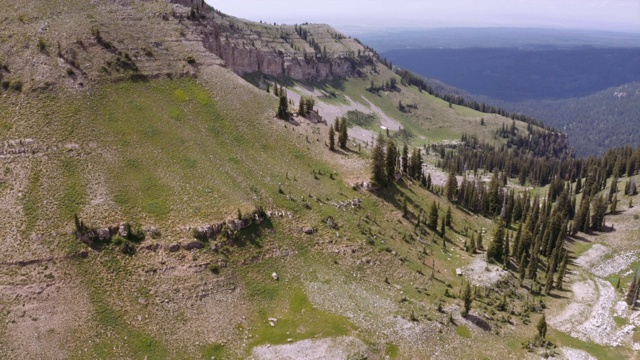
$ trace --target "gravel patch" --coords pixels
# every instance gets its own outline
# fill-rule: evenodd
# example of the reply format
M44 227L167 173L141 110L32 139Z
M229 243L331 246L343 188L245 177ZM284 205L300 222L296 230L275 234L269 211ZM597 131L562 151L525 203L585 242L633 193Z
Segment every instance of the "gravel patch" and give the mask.
M563 347L564 348L560 348L562 354L562 358L568 360L595 360L597 359L586 352L585 351L571 348Z
M603 256L609 252L608 248L600 244L594 244L590 249L585 252L577 259L576 258L575 264L586 269L589 269L600 261L603 257Z
M608 261L602 263L593 268L591 271L594 274L601 277L606 277L611 275L616 274L628 268L630 264L637 260L637 252L628 252L626 253L618 254L614 257ZM596 244L595 246L600 244Z
M508 271L503 270L500 266L489 264L478 255L468 266L464 268L464 273L471 281L475 286L489 287L493 286L509 275Z
M313 340L304 340L293 343L275 346L265 345L254 348L252 352L252 358L258 360L329 360L336 360L362 358L367 354L368 350L366 345L356 338L350 337L338 337Z

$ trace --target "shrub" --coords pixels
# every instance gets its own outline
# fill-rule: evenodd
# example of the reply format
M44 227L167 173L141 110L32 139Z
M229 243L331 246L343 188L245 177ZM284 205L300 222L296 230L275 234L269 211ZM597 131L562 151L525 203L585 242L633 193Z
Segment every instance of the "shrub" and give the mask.
M75 75L75 73L72 68L67 68L66 71L67 75L70 76L70 77Z
M23 88L23 84L22 81L18 80L14 80L16 81L11 81L9 84L9 89L17 92L21 92Z
M47 47L47 45L43 38L40 38L39 37L37 46L39 51L41 52L45 52Z
M192 56L187 56L185 59L188 64L193 65L197 62L196 61L194 57Z
M213 263L209 265L209 270L214 274L218 275L220 272L220 268L218 264Z

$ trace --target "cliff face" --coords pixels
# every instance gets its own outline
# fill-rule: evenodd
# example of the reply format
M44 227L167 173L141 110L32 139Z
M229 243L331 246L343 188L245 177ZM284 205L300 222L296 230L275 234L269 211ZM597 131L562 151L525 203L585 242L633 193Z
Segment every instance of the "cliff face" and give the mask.
M248 73L257 72L277 77L289 77L296 80L312 80L321 81L336 78L349 78L363 75L358 66L358 62L347 58L302 59L288 54L269 49L247 48L239 47L234 44L226 44L221 46L213 52L226 62L228 67L241 76Z
M240 75L257 72L276 77L287 77L297 80L309 80L322 81L337 78L346 78L363 76L363 67L374 64L374 53L356 41L343 35L327 25L282 26L251 22L227 16L209 8L203 8L200 0L171 0L172 2L195 10L201 18L193 23L203 41L205 48L223 60L228 68ZM182 13L187 12L182 8Z

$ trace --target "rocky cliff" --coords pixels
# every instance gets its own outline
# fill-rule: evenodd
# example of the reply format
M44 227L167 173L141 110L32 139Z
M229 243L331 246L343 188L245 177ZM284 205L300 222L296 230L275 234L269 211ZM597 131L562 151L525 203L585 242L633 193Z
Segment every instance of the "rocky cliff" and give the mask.
M355 40L345 36L329 26L308 24L291 26L259 23L234 18L221 13L210 7L203 7L200 0L170 0L181 6L180 13L196 15L196 19L190 18L195 30L203 40L204 46L225 62L226 66L240 75L257 72L276 77L287 77L297 80L314 80L318 81L363 76L363 68L374 64L375 53ZM184 7L190 8L186 12Z

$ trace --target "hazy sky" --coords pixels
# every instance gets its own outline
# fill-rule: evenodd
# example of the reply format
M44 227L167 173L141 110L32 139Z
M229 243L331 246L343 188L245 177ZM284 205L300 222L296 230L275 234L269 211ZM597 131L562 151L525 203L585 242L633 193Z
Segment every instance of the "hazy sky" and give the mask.
M490 27L499 26L592 29L640 33L640 0L437 0L317 0L313 1L297 0L205 0L213 7L231 15L252 20L283 23L323 22L340 28L377 27Z

